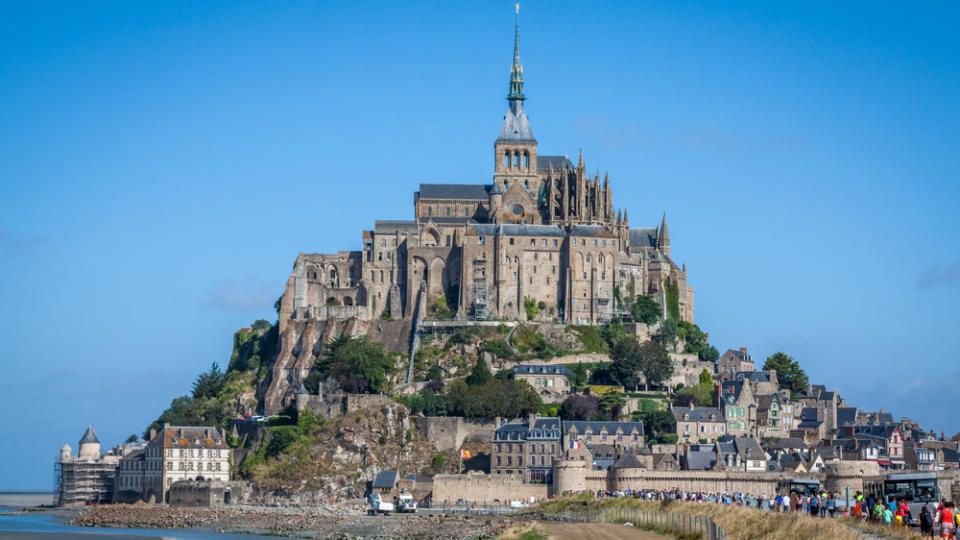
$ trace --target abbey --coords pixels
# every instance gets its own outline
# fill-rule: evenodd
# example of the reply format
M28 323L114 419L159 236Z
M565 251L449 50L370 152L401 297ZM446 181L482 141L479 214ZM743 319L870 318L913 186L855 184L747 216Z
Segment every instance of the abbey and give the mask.
M565 156L538 154L538 144L524 109L525 96L517 24L506 115L493 149L494 167L491 184L422 184L414 196L414 217L408 221L375 221L373 230L362 231L362 250L327 254L299 254L285 292L284 311L294 320L362 319L422 319L441 298L445 316L462 320L475 319L527 320L529 307L537 306L536 320L558 320L572 324L597 324L617 314L614 290L652 295L664 307L669 287L677 297L680 319L694 322L694 291L687 283L686 269L671 260L670 239L665 213L659 227L631 228L627 211L615 208L609 175L589 174L581 154L575 164Z

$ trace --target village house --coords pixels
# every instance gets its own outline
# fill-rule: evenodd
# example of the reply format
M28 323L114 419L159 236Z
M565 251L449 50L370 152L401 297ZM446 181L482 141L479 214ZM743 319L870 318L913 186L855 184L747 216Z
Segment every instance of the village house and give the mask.
M678 437L678 442L689 443L693 442L702 443L712 443L719 437L725 435L726 421L718 408L673 407L671 411L676 422L676 433Z
M717 370L719 378L723 380L735 380L737 372L753 372L755 368L752 358L748 355L746 347L742 347L738 350L728 350L718 359Z
M721 383L720 396L720 401L726 422L726 430L728 434L736 436L755 436L757 406L749 383L733 380L726 380Z
M561 402L570 392L570 378L573 374L571 370L565 366L551 365L532 365L520 364L513 367L513 378L527 383L535 389L543 401L550 403Z
M562 443L561 420L555 417L532 417L525 423L502 423L493 433L491 461L491 474L513 474L522 475L526 483L550 483L553 462L561 457L563 447Z

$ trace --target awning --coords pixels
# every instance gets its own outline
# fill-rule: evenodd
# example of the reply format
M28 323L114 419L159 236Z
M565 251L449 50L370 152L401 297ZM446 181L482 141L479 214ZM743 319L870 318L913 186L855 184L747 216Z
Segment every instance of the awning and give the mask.
M892 462L889 460L883 460L877 459L879 460L876 460L878 464L883 465L888 465L886 466L892 465Z

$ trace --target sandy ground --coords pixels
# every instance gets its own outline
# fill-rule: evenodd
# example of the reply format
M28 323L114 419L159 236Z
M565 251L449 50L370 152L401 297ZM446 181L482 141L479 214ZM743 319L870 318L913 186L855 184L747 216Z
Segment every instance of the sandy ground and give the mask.
M542 522L550 537L557 540L665 540L673 537L641 530L624 525L610 524L589 524Z

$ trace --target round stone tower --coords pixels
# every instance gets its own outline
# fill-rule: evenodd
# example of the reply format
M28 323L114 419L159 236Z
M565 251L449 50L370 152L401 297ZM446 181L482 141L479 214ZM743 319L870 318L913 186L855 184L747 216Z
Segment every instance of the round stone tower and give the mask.
M553 480L554 494L558 495L568 491L581 491L585 489L586 481L586 462L578 460L562 460L554 463L553 470Z
M69 444L64 444L60 450L60 462L64 462L69 460L72 455L72 450Z
M848 487L851 495L857 491L864 491L866 482L877 481L880 477L880 469L875 461L839 461L825 464L825 489L843 494Z
M88 428L79 442L78 457L85 458L100 458L101 445L91 425Z

